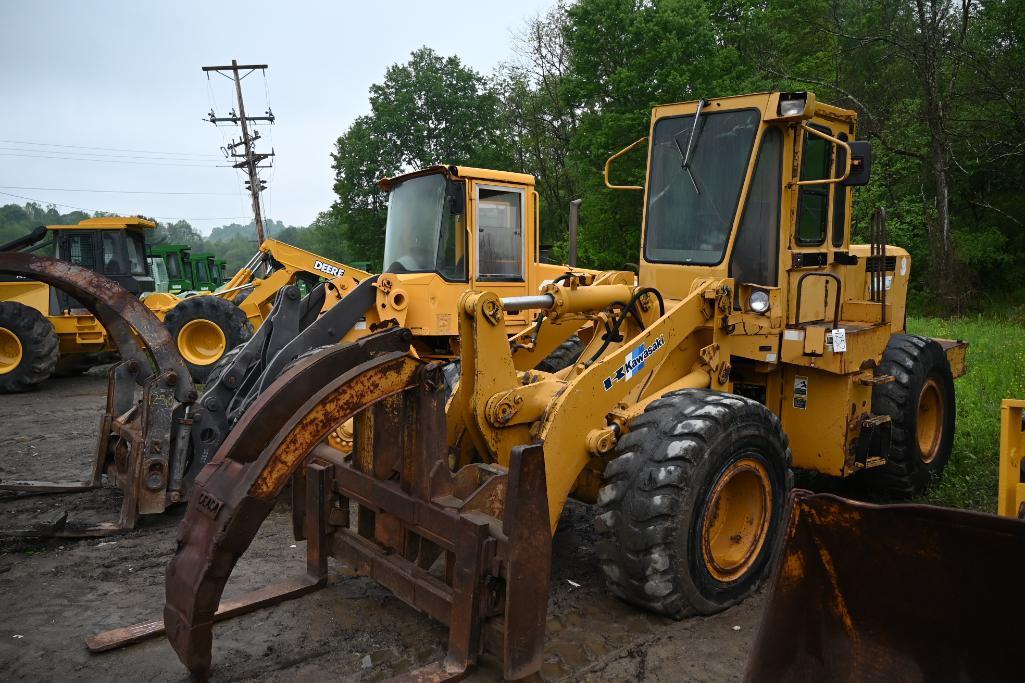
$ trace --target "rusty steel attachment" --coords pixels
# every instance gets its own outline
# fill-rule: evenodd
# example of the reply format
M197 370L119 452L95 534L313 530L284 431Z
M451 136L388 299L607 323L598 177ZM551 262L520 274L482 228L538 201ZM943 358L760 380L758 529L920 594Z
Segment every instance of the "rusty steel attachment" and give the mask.
M443 368L399 352L382 353L354 368L343 346L331 346L302 358L267 388L240 419L223 445L197 478L179 536L178 551L168 567L163 627L171 644L194 677L205 678L211 670L212 625L230 605L218 602L234 565L251 542L285 483L293 477L293 510L297 537L308 541L307 574L290 585L315 586L324 583L328 555L379 581L398 597L450 627L447 658L413 673L417 678L439 680L460 677L486 650L503 659L506 678L519 678L540 669L547 600L551 547L544 462L540 445L514 448L509 468L475 463L452 473L446 441ZM346 455L324 444L325 438L346 420L355 417L353 453Z
M748 681L1013 680L1021 677L1019 621L1025 602L1017 588L1025 561L1025 522L976 512L916 504L874 505L798 490L792 494L786 532L746 676Z
M91 526L77 526L62 517L56 525L1 533L20 536L103 536L133 527L139 515L163 512L166 507L184 498L183 476L190 428L187 411L196 398L195 386L166 328L139 299L109 279L66 261L33 254L7 251L0 253L0 272L41 281L66 292L98 318L116 344L122 360L109 371L107 401L100 427L90 480L78 482L0 481L0 490L20 492L67 492L102 487L104 475L125 493L118 521Z

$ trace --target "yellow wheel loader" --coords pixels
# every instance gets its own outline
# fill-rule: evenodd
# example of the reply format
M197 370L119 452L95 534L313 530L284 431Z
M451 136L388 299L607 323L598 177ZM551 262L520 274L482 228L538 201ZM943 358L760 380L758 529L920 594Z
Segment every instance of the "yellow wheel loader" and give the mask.
M526 296L470 289L454 309L462 379L446 404L442 364L420 355L408 329L392 328L302 354L283 352L263 368L261 387L210 454L192 453L196 473L176 553L168 569L163 630L194 677L209 675L214 621L324 584L329 555L380 581L400 598L449 626L448 656L414 675L439 680L463 675L485 651L499 657L505 678L529 676L541 667L552 535L569 496L593 505L601 541L596 553L611 592L630 603L672 617L715 613L745 598L765 579L781 530L794 467L836 477L857 477L883 495L905 497L919 493L940 476L950 456L954 425L953 378L965 373L965 343L906 335L904 324L910 257L886 241L885 213L875 213L868 245L851 244L851 189L868 181L871 157L867 144L855 141L856 113L818 102L813 94L775 92L658 106L652 112L645 187L612 186L644 192L640 273L569 274ZM291 477L297 537L307 539L307 574L217 607L232 569ZM584 328L592 331L577 362L554 373L537 369L538 362ZM325 445L328 435L354 418L352 453ZM527 311L542 311L510 341L507 324ZM376 296L362 284L343 299ZM225 375L226 386L253 379ZM205 416L192 430L202 441Z

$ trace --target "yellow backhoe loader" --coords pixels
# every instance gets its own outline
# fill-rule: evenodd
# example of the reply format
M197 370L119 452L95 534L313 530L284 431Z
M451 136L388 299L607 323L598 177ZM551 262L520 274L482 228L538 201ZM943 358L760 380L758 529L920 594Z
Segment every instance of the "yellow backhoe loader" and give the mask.
M163 630L194 677L210 674L213 622L235 612L324 585L329 555L342 560L449 627L448 656L415 675L440 680L463 675L485 651L501 659L503 676L518 679L540 669L552 535L569 496L594 505L601 540L596 552L610 590L628 603L672 617L715 613L747 597L764 579L781 532L794 467L836 477L858 477L881 495L904 498L923 492L941 474L950 456L954 425L953 379L965 372L965 343L907 335L904 325L910 256L886 242L885 213L874 214L870 245L851 244L851 189L869 181L870 149L855 139L856 113L818 102L812 93L775 92L658 106L651 115L646 186L621 188L605 178L611 188L643 191L644 209L639 276L624 272L569 274L528 295L470 289L454 309L462 378L446 405L443 365L419 354L408 328L392 328L302 354L283 352L262 368L261 390L244 406L213 452L200 456L175 556L168 568ZM217 606L232 569L291 477L296 535L307 540L308 568L305 576ZM536 367L551 350L583 329L594 330L576 362L554 373ZM325 445L325 439L349 419L355 419L351 454ZM510 340L506 325L526 311L542 311ZM233 375L224 384L252 381Z
M74 225L47 226L0 249L50 250L56 258L102 275L137 297L166 324L190 372L199 383L205 380L214 364L229 350L247 340L267 316L278 290L285 285L302 281L311 287L324 278L345 273L361 279L370 275L275 240L267 240L249 263L219 293L202 293L184 298L154 290L154 281L145 257L146 234L156 223L140 217L103 217L84 220ZM61 288L21 275L0 275L0 394L30 389L53 374L71 374L83 371L98 361L112 358L117 349L101 321Z
M307 292L328 277L344 277L349 281L361 281L371 274L276 240L269 239L264 241L255 255L226 283L215 292L198 294L182 299L169 294L155 294L146 298L147 305L167 326L186 365L197 382L205 383L215 366L227 353L249 339L268 317L279 292L284 286L295 285Z

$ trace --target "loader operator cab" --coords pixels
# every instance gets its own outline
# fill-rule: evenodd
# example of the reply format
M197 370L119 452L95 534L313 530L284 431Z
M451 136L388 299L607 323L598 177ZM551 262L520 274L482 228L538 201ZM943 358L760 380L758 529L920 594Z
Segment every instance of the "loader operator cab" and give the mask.
M728 276L735 279L735 310L771 316L786 309L797 311L790 324L827 319L842 297L861 300L863 292L839 292L834 279L825 274L857 259L850 242L851 187L868 183L871 153L867 142L854 142L854 113L817 102L812 94L801 92L754 95L656 107L653 111L642 246L641 285L654 286L674 298L684 297L697 277ZM783 296L790 296L790 307L782 306ZM801 283L801 301L793 300Z
M146 242L145 231L155 229L155 223L146 219L135 217L102 217L83 220L76 225L46 226L52 235L55 256L98 273L114 281L129 292L138 296L155 290L155 284L146 257ZM50 303L51 315L59 315L62 311L81 308L69 295L55 288L50 288Z
M213 261L214 267L215 280L218 286L222 286L230 280L230 278L227 273L227 262L225 259L217 258Z
M475 168L439 165L380 181L380 187L388 193L383 271L394 275L412 300L430 302L430 306L411 306L406 310L404 322L418 337L443 336L442 345L457 331L452 312L459 296L467 289L490 290L503 297L535 294L542 283L565 273L567 267L538 263L537 196L533 175ZM527 326L531 317L528 311L516 311L506 317L512 332Z
M161 261L166 269L168 280L168 292L176 295L186 291L194 290L192 279L192 269L190 251L190 246L183 244L160 244L151 246L148 252L151 258Z
M911 256L904 250L885 243L885 218L873 217L870 244L851 244L852 187L868 183L872 156L867 142L855 142L856 112L818 102L812 93L773 92L658 106L653 109L649 135L611 157L605 168L608 187L645 192L639 285L658 289L668 301L685 299L703 280L727 278L731 302L726 328L731 336L731 391L779 408L794 451L794 465L844 477L864 464L854 460L842 420L824 429L808 429L808 424L826 424L833 404L820 398L847 395L858 411L868 408L863 382L851 390L850 373L869 372L893 331L903 332ZM649 139L647 187L616 186L608 179L611 162ZM782 368L780 380L769 380L770 368Z
M191 255L192 277L195 290L200 291L212 292L221 284L215 280L214 270L214 254L207 252L196 252Z

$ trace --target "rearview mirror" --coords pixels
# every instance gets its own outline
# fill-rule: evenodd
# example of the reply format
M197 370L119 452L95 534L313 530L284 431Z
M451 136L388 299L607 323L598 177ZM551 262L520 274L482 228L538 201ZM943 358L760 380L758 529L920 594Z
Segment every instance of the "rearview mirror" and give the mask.
M869 183L871 172L871 163L872 157L871 144L867 141L853 141L848 143L851 151L851 170L849 176L843 183L844 186L863 186Z

